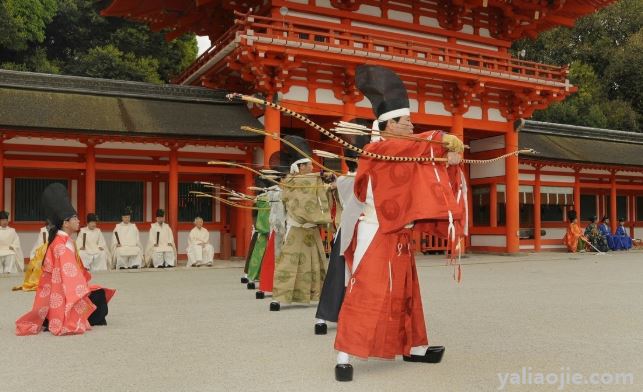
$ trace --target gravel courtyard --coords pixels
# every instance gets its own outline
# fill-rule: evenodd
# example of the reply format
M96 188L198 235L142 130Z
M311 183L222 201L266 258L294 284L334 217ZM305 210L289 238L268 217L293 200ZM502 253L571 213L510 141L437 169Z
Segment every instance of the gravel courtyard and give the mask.
M94 283L117 289L105 327L97 327L83 336L55 337L47 333L31 337L15 337L14 321L30 308L34 293L10 292L11 287L22 280L16 275L0 277L0 351L2 359L0 391L267 391L557 391L643 391L643 251L605 255L549 253L515 256L470 255L464 259L464 279L460 286L454 282L442 256L424 256L417 259L430 342L447 348L442 364L412 364L401 361L354 361L355 378L352 383L341 384L333 381L335 324L330 324L328 336L313 335L315 306L282 306L281 312L268 312L269 299L259 300L239 282L241 262L218 262L213 268L94 273ZM501 379L508 373L520 373L524 367L528 372L557 373L632 373L633 385L529 385L503 385Z

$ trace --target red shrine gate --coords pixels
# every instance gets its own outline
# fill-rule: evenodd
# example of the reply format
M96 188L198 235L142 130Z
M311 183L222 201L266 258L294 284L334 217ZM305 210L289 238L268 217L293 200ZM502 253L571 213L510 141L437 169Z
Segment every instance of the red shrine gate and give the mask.
M489 151L512 152L518 147L518 134L512 126L516 119L529 117L536 110L545 108L554 101L561 100L575 90L567 81L567 68L535 63L512 58L509 49L513 41L525 37L534 37L540 32L558 26L572 26L578 18L609 5L613 0L580 1L432 0L267 0L263 1L195 0L151 1L115 0L102 13L107 16L118 16L146 23L154 30L169 29L168 40L187 32L210 36L213 46L175 79L174 83L226 89L230 91L260 93L310 117L318 123L328 125L339 119L372 118L370 104L354 87L355 66L366 63L386 66L396 71L406 83L411 101L412 118L417 130L442 129L462 137L467 144L486 139L487 149L466 154L472 158L487 157ZM479 248L492 247L508 252L519 252L519 159L512 156L493 168L495 177L503 178L506 215L502 227L495 228L492 236L474 226L469 231L480 239ZM297 128L308 138L328 149L322 137L314 131L281 116L279 112L269 108L262 113L265 129L274 132ZM264 158L279 149L279 141L267 137L264 142Z

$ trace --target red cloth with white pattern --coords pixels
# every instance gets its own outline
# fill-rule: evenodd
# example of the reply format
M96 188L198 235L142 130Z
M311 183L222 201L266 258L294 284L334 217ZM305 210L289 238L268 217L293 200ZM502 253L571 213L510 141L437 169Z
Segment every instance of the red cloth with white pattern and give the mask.
M73 240L66 234L59 232L47 250L42 267L42 273L36 293L32 310L21 317L16 321L16 335L22 336L38 334L42 329L43 320L48 319L50 332L56 336L64 335L81 334L91 329L88 319L96 307L89 298L90 291L103 289L108 303L114 294L115 290L92 285L90 287L91 274L87 271L79 260Z

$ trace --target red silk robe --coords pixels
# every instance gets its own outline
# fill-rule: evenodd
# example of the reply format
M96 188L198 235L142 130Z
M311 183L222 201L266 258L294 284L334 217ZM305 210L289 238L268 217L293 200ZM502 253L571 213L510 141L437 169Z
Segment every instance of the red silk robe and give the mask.
M43 320L48 319L50 332L55 335L64 335L81 334L91 329L88 319L96 308L88 297L91 291L104 289L106 298L108 302L114 294L114 290L88 284L92 276L84 267L77 256L74 243L68 235L59 233L48 248L42 267L42 272L36 293L32 310L21 317L16 321L16 334L21 336L37 334L42 330Z
M444 237L449 235L453 250L463 232L464 205L466 201L460 188L462 178L459 167L446 168L445 163L394 162L360 158L356 175L354 191L359 201L366 202L369 178L372 186L373 199L379 226L358 267L353 272L339 316L335 349L361 358L376 357L389 359L399 355L409 355L411 347L424 345L428 343L413 249L411 245L411 231L404 226L415 221L414 228ZM429 143L399 139L393 139L367 145L365 150L379 154L397 156L426 156L443 157L447 151L438 143ZM345 253L346 260L353 271L354 255L357 244L358 233ZM441 141L442 132L428 132L417 136ZM451 215L453 225L448 224Z

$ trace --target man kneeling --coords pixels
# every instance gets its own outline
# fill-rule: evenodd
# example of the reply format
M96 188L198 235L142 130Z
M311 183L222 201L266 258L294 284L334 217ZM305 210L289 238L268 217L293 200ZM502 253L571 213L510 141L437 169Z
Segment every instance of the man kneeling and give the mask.
M156 223L151 224L146 252L146 266L152 265L156 268L170 268L175 266L176 262L176 248L174 242L173 234L171 228L165 222L165 211L162 209L158 209L156 215Z
M198 267L204 265L211 266L213 262L214 250L213 246L209 242L209 231L203 227L203 219L200 217L196 217L194 221L195 227L190 231L188 239L188 246L187 250L188 258L187 267L194 266Z

